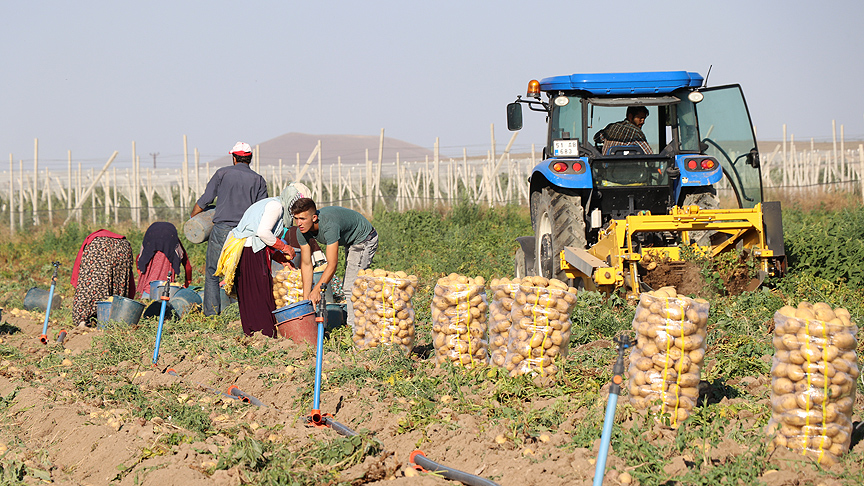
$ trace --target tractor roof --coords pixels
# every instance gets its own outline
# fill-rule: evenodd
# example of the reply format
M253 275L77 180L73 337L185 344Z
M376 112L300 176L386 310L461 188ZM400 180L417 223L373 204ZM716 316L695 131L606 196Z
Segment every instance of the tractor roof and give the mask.
M578 74L551 77L540 80L541 91L548 91L559 90L564 91L577 90L586 91L594 95L629 95L652 94L667 94L681 88L695 88L702 85L703 79L701 75L695 72L679 71L664 71L660 72L616 73L600 73Z

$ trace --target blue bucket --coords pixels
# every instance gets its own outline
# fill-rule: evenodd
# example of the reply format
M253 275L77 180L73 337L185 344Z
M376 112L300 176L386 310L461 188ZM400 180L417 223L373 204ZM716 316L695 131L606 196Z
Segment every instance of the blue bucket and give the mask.
M145 304L115 294L112 298L112 302L110 314L111 321L127 323L127 324L134 325L138 323L145 308Z
M111 301L98 301L96 304L96 312L97 324L100 329L110 320L110 315L111 311L112 303Z
M181 317L191 310L196 306L200 307L202 303L202 298L194 291L187 288L183 288L179 290L170 298L169 303L173 308L177 314Z
M41 289L33 286L26 294L23 303L24 309L30 311L34 310L47 311L48 299L50 291ZM62 303L62 298L56 291L52 300L52 310L58 309Z
M277 324L287 321L291 319L303 316L314 312L314 308L310 300L304 300L285 306L273 311Z

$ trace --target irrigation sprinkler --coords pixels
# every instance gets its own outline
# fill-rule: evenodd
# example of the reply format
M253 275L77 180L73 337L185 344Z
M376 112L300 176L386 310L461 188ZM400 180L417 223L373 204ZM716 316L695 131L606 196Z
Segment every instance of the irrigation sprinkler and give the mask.
M312 409L308 418L308 422L316 427L326 427L327 425L325 418L330 414L321 414L320 409L320 395L322 368L323 352L323 337L326 326L327 315L326 304L326 284L321 284L320 289L320 297L316 314L317 331L316 354L316 363L313 402Z
M597 458L593 486L601 486L605 475L605 469L611 438L612 426L613 426L618 397L619 397L623 380L624 367L623 360L625 350L634 344L630 336L626 334L622 334L615 339L615 343L618 344L618 356L613 368L613 376L609 391L609 396L607 404L601 438L600 447Z
M62 329L58 335L56 342L62 344L67 336L67 331Z
M163 328L166 308L170 297L170 285L173 280L173 275L171 270L169 270L167 279L161 297L160 295L161 302L161 306L154 352L152 360L152 364L154 368L157 364Z
M52 262L52 264L54 267L47 305L46 313L41 336L39 341L43 344L47 344L48 341L47 332L53 297L56 284L58 270L60 263L56 261Z

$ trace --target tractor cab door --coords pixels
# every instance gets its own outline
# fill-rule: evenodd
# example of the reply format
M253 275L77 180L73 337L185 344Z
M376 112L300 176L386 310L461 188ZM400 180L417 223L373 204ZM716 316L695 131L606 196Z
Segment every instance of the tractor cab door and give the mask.
M726 176L736 195L739 207L744 208L751 208L762 201L762 188L761 173L756 141L748 109L740 85L728 85L700 90L704 97L696 106L701 144L703 152L718 159Z

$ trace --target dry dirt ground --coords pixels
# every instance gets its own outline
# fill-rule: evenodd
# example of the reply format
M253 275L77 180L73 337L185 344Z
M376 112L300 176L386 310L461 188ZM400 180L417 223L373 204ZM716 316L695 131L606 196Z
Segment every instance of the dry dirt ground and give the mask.
M28 484L93 485L236 485L246 482L248 475L240 466L215 471L217 456L228 448L232 440L220 433L198 442L184 442L160 449L167 435L183 430L172 423L171 416L145 418L97 399L82 397L81 384L69 380L77 358L90 348L94 338L107 331L73 329L64 344L39 344L42 322L38 314L15 317L4 311L5 329L21 329L1 336L2 344L17 349L24 358L0 362L0 398L5 399L0 414L1 465L24 464L29 472L23 481ZM491 479L502 485L591 485L599 438L593 448L561 448L570 441L576 424L585 417L585 408L567 418L556 429L516 445L509 437L506 426L489 426L479 415L454 412L451 408L436 409L444 420L422 429L399 434L398 424L404 413L393 413L394 398L378 399L379 390L361 382L351 383L321 394L322 410L334 412L336 419L351 428L367 427L388 450L342 472L342 480L356 484L431 485L456 484L433 475L418 473L409 467L408 456L419 442L428 458L452 467ZM205 404L215 428L226 430L247 423L246 432L260 441L284 442L292 447L337 437L333 430L306 428L302 419L309 411L291 407L301 387L300 370L315 364L308 348L282 339L275 348L288 351L296 366L270 369L220 366L192 354L185 356L167 354L159 358L161 363L172 363L188 392L178 398ZM769 485L848 484L817 474L817 469L789 452L776 451L761 478ZM143 392L157 394L166 387L178 382L178 378L150 368L150 350L141 350L142 362L124 362L104 372L126 374ZM674 477L685 472L697 453L719 463L744 454L746 447L730 440L672 457L660 475ZM232 384L270 406L264 409L227 400L220 406L216 396L199 387L196 382L224 391ZM626 465L611 451L606 484L630 484ZM526 413L559 405L556 401L573 399L566 397L548 398L527 399ZM54 352L64 358L55 368L39 369L34 363ZM481 386L465 390L464 400L482 403L485 391ZM325 357L325 377L345 359L330 352ZM657 427L653 433L657 441L674 441L675 432ZM754 425L756 420L743 406L733 422ZM765 376L746 383L755 391L767 389ZM260 377L269 373L279 376L277 386L268 385ZM632 420L626 419L621 427L632 427Z

